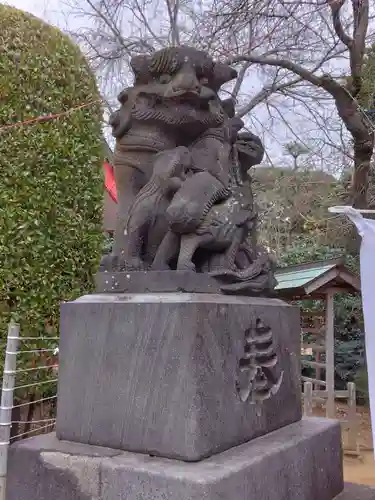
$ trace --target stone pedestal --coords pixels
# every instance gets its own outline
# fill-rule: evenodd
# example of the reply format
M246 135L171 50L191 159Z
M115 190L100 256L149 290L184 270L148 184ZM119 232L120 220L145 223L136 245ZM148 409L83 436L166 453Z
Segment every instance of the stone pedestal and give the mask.
M328 420L312 419L303 420L197 463L190 463L109 449L60 441L53 435L40 436L16 444L11 449L7 500L215 500L331 500L343 490L339 424ZM345 500L354 500L355 497L345 497Z
M190 461L195 461L230 448L297 421L301 419L300 358L300 333L298 309L279 300L224 296L216 294L175 294L115 294L91 295L62 305L57 426L57 435L60 439Z
M275 299L224 296L219 294L193 293L104 294L83 297L61 306L61 326L57 434L41 436L17 443L11 447L10 455L7 500L304 500L332 500L343 490L340 424L327 420L301 419L300 330L298 309Z

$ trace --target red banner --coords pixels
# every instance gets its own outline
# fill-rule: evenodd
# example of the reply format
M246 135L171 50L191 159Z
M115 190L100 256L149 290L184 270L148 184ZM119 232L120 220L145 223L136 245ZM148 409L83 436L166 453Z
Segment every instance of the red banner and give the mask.
M114 202L116 203L118 202L117 195L117 190L114 175L114 171L113 166L106 162L104 162L105 180L105 188L108 193Z

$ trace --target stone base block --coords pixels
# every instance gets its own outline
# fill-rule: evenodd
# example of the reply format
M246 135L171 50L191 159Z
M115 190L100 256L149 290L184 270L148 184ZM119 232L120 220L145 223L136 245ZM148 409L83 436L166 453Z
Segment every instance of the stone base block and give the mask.
M344 491L334 500L375 500L375 487L365 486L367 485L350 484L346 484Z
M59 367L57 435L60 439L189 461L196 461L225 450L297 421L301 418L300 346L299 310L276 299L222 296L215 294L176 294L109 294L85 296L76 301L62 304Z
M10 451L7 500L203 500L331 500L343 490L341 439L340 424L324 419L304 419L299 422L197 463L191 463L59 441L54 435L39 436L13 445Z

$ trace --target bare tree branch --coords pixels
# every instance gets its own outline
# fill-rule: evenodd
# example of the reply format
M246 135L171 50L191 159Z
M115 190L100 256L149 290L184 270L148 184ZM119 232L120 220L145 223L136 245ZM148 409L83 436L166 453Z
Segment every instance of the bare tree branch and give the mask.
M340 12L346 1L347 0L328 0L328 3L331 9L332 15L333 26L338 37L342 42L345 45L350 49L353 44L353 39L348 35L346 33L342 24L340 16Z
M74 33L75 39L82 44L97 73L102 88L110 105L120 87L130 80L129 59L135 53L150 53L168 45L191 45L210 52L214 57L238 66L240 76L232 86L228 85L223 89L237 100L237 114L243 118L247 126L254 126L270 148L269 155L275 159L283 148L276 143L286 141L281 137L308 143L312 153L311 161L323 166L334 163L330 157L341 158L347 162L353 148L356 174L353 186L353 202L358 206L365 203L366 179L374 142L373 131L366 116L356 100L361 89L363 64L367 43L375 40L375 33L368 27L372 17L370 0L256 0L127 0L67 0L86 24ZM350 133L352 146L343 145ZM341 122L345 124L348 134L342 134Z
M242 67L238 73L238 76L232 92L232 96L236 99L244 80L247 71L250 67L251 66L251 62L246 62L246 63L242 65Z
M178 26L179 3L179 0L165 0L167 6L170 24L171 34L171 43L174 47L180 45L180 42Z
M274 93L278 92L291 87L301 81L301 78L295 78L294 80L290 80L286 82L277 84L276 81L273 85L263 87L263 89L251 98L251 100L244 106L237 111L236 115L241 118L248 114L253 109L258 105L266 101L268 97Z
M363 63L364 60L366 37L368 29L369 15L369 4L368 0L352 0L354 21L353 39L353 43L349 50L350 56L351 75L353 88L352 92L354 96L358 95L361 89L361 84L362 80L361 76Z

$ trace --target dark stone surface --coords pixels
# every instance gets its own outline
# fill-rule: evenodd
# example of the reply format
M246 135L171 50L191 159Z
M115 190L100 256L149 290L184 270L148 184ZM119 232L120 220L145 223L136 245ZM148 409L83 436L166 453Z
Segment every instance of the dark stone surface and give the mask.
M346 484L344 490L341 494L337 496L335 500L375 500L375 488L369 486L354 484Z
M231 290L232 285L221 281L208 273L198 273L190 271L117 271L112 272L102 271L97 273L95 277L96 291L99 293L160 293L174 292L197 293L223 293L232 295ZM241 288L241 295L246 296L261 296L265 291L264 287L256 288L253 286L246 287L246 281ZM269 296L275 296L274 292L269 291Z
M114 456L109 454L108 450L99 453L90 446L82 446L79 450L75 444L59 442L54 435L33 438L12 446L9 459L8 500L203 500L331 500L343 490L342 472L341 433L339 424L325 419L304 419L299 422L197 463L188 463L126 452L120 452ZM348 492L336 500L370 500L370 496L360 496L360 489L349 486Z
M190 271L136 271L112 272L104 271L97 273L95 278L96 284L96 289L98 293L157 293L175 292L196 293L222 293L231 294L232 284L224 283L207 273L198 273ZM242 286L241 293L244 296L258 296L265 292L263 285L257 289L253 286L254 282L246 289L246 279ZM276 294L269 292L273 296Z
M96 276L96 288L99 293L143 293L176 292L199 293L220 293L220 289L219 284L216 280L205 273L197 273L189 271L136 271L134 272L99 272Z
M8 459L8 467L6 499L10 500L99 500L98 470L95 461L90 458L97 453L87 446L83 450L79 445L67 443L60 443L52 433L20 441L10 447ZM75 471L53 465L43 460L43 453L45 449L53 455L57 455L63 464L65 456L75 457L77 454L83 458ZM83 454L87 452L87 457Z
M57 434L62 439L192 461L209 456L301 419L300 364L300 334L298 309L275 299L228 297L219 294L167 294L113 295L109 294L85 296L74 302L61 304L61 323Z

